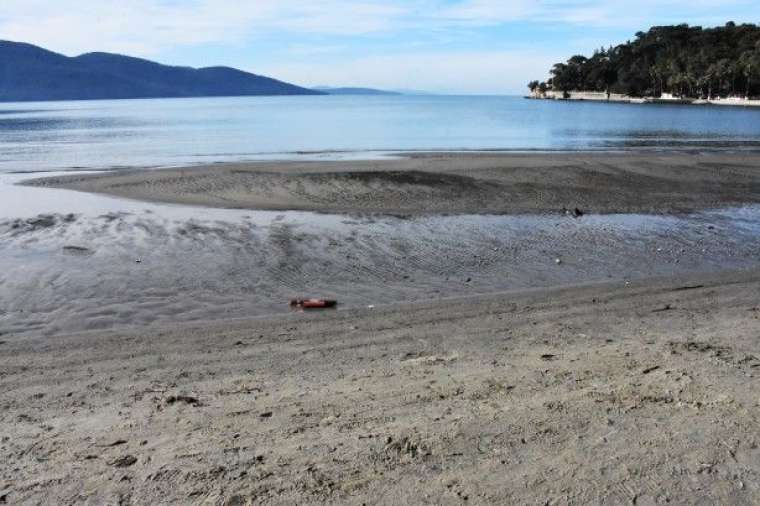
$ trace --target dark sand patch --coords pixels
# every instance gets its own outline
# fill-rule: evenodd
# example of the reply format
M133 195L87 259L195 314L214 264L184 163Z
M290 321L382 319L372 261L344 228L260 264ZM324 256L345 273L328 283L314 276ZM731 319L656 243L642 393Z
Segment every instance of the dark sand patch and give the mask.
M234 163L181 169L125 171L103 174L77 175L39 179L26 184L73 189L151 201L220 207L281 210L310 210L330 212L499 214L561 212L565 209L596 213L644 212L649 213L677 212L760 202L760 155L733 153L677 154L637 153L615 154L588 153L522 154L458 154L432 153L398 159L371 161Z

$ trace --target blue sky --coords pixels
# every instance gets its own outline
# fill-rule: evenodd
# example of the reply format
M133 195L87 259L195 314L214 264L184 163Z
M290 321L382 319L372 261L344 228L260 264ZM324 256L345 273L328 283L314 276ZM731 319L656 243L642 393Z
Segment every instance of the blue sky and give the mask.
M523 93L527 80L544 77L552 64L576 53L589 53L596 47L624 42L652 25L687 22L694 25L713 26L729 22L760 22L760 3L756 0L658 0L621 1L571 0L357 0L75 0L1 0L0 5L0 38L34 43L68 55L97 50L130 54L173 64L194 66L227 65L305 85L341 85L415 89L446 93L483 94Z

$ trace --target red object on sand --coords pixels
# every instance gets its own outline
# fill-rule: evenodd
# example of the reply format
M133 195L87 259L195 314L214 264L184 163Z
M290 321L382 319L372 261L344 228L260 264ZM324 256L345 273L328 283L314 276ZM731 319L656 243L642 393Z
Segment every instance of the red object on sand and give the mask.
M333 300L323 299L295 299L290 302L291 307L299 307L305 309L322 309L333 308L337 306L337 301Z

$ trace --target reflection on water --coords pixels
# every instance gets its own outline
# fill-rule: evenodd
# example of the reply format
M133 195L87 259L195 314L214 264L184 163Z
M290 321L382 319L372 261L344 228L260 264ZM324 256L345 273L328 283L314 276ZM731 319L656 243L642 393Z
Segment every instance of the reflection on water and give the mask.
M33 104L4 104L0 112L0 172L58 170L74 167L97 168L120 166L174 165L259 158L290 158L296 153L324 156L347 152L410 150L561 150L669 148L748 149L760 148L760 110L741 108L536 101L513 97L472 97L418 96L358 97L320 96L316 97L258 97L65 102Z

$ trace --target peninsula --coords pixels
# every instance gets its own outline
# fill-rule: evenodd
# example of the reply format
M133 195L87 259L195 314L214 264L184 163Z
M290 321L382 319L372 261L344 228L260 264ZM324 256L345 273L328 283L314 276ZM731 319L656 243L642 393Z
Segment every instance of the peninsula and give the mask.
M707 29L686 25L652 27L648 32L638 32L634 40L614 47L598 49L591 57L576 54L564 63L556 63L550 71L551 77L545 82L533 81L529 83L530 98L569 100L589 100L645 103L651 102L730 105L760 105L760 27L753 24L737 24L730 22L724 26Z

